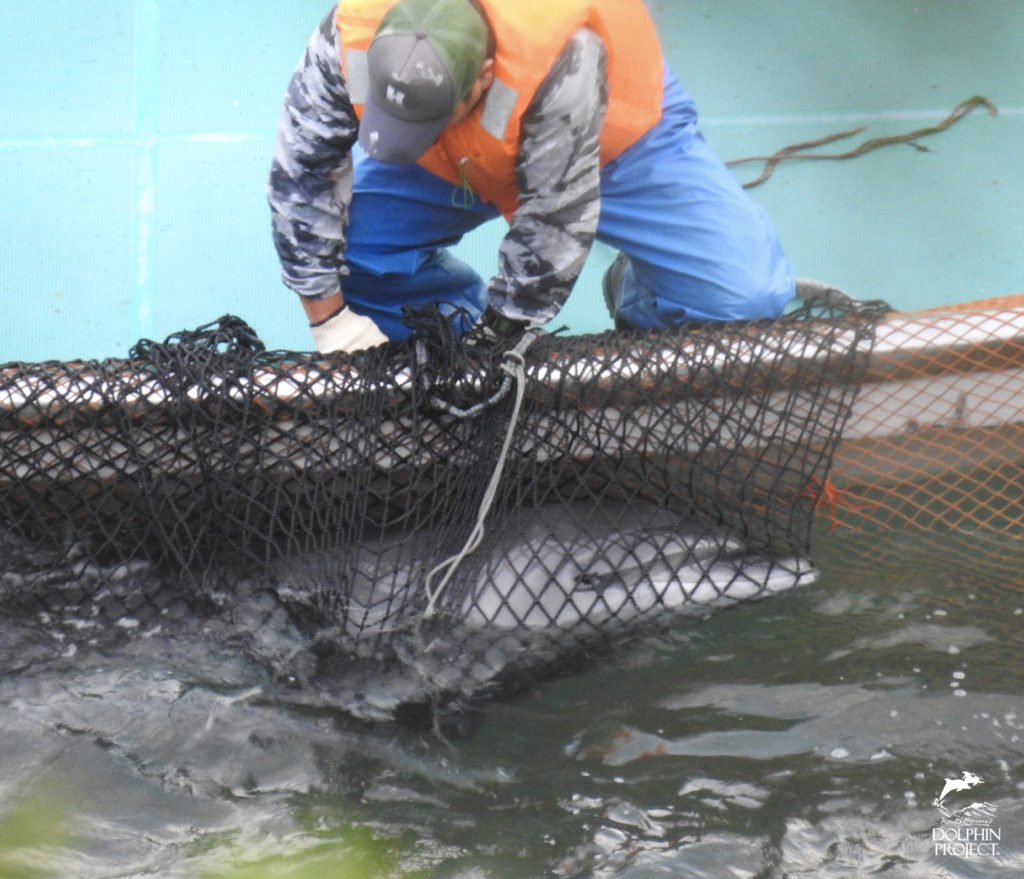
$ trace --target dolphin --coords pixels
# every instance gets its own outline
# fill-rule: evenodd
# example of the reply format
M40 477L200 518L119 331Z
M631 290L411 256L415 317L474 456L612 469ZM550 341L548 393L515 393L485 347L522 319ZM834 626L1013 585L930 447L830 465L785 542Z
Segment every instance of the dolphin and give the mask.
M442 625L508 631L566 633L576 629L596 630L672 613L698 613L779 592L813 581L819 574L809 560L794 556L776 558L747 550L741 541L722 527L711 527L652 504L592 504L573 502L527 509L496 517L486 525L490 536L462 561L437 602ZM340 638L360 656L375 654L379 638L414 627L432 584L428 572L438 560L439 532L424 528L415 534L364 541L347 561L331 552L293 564L275 591L302 614L316 606L332 637Z
M438 613L430 620L422 616L426 571L437 561L437 534L428 530L425 540L366 543L347 585L329 637L348 644L348 655L363 656L364 666L352 669L343 662L336 673L317 676L317 696L367 719L391 716L401 704L455 696L470 699L493 687L516 686L523 674L544 673L595 638L629 632L685 614L702 615L713 609L778 593L812 581L819 575L809 560L795 556L776 558L750 551L731 533L651 505L621 504L590 505L580 502L554 505L493 517L481 546L467 555L437 600ZM399 663L379 663L388 654Z

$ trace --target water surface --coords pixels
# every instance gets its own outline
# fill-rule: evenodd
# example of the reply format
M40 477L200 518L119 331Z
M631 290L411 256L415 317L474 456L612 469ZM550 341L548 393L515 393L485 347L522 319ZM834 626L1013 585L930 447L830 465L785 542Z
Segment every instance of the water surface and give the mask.
M35 877L202 877L291 876L584 877L1007 876L1024 874L1024 576L1001 578L954 568L948 559L970 552L972 537L961 534L943 559L877 538L877 557L902 561L874 568L862 545L832 537L817 552L824 577L791 593L683 622L502 699L474 706L440 735L427 723L369 724L332 709L286 705L267 695L267 671L233 646L222 627L166 616L161 623L122 631L105 624L83 641L38 618L0 623L4 669L0 692L0 875ZM946 780L966 771L984 782L948 798L955 806L989 803L998 854L935 852L942 816L933 804Z

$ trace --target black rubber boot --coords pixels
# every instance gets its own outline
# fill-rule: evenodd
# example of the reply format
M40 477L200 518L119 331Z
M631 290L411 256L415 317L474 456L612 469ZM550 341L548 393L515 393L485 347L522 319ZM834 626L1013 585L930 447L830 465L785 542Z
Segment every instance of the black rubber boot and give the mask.
M604 274L602 284L604 299L610 315L614 320L617 329L627 329L630 325L619 316L618 309L621 296L623 277L629 262L628 256L620 251Z

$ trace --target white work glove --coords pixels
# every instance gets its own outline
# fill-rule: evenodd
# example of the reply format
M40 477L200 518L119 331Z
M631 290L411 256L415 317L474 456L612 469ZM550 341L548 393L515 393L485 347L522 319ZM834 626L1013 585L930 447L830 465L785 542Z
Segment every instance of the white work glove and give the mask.
M371 318L354 313L344 304L341 309L322 322L310 325L314 344L317 351L323 354L334 352L350 353L372 347L389 341L388 337L383 334Z

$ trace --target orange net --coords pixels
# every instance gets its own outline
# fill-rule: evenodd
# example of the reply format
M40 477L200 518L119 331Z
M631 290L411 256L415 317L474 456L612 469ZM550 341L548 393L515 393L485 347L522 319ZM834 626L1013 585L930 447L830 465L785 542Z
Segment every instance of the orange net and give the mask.
M994 575L1019 574L1024 550L1024 294L890 316L879 326L876 344L865 379L818 501L818 529L827 534L890 534L884 545L908 559L919 553L940 554L944 563ZM865 539L863 554L872 562L893 563L893 558L878 559L879 542ZM844 565L858 562L855 540L845 543Z

